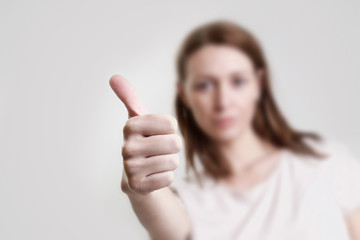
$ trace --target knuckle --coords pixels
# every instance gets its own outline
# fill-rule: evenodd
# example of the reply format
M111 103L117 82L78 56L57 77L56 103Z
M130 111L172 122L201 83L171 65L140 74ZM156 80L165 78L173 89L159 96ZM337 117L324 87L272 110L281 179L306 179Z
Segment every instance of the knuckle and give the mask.
M120 188L123 193L127 193L128 191L128 189L127 189L125 184L122 183L120 186Z
M127 175L127 176L131 176L132 174L132 170L133 172L132 167L130 161L124 161L123 163L124 169Z
M165 114L164 116L164 120L166 125L170 132L175 133L177 129L178 125L176 118L172 117L171 115Z
M132 190L137 191L141 191L141 180L138 179L134 177L129 177L129 186Z
M125 172L126 172L128 176L132 176L140 169L142 164L141 163L140 161L130 160L131 161L127 160L129 161L124 161L124 166Z
M124 137L127 137L132 134L136 132L136 128L138 120L138 117L136 116L134 117L133 117L127 120L127 121L124 126L123 131Z
M135 144L132 143L128 141L126 141L123 146L122 149L122 155L124 159L126 159L130 158L134 156L136 152Z
M132 128L131 124L127 123L126 123L123 128L123 134L125 138L129 136L132 132Z
M168 186L171 185L172 181L173 183L174 177L174 173L173 171L169 171L166 175L165 182L166 180L166 183Z
M176 155L171 157L170 156L169 163L171 170L176 170L174 169L178 168L179 164L179 160L177 156Z
M174 151L179 152L182 148L182 142L180 136L179 136L176 134L174 134L171 139L171 145L174 150Z
M129 182L121 182L120 188L121 186L121 191L125 193L128 193L129 191L128 186L129 188L128 183Z

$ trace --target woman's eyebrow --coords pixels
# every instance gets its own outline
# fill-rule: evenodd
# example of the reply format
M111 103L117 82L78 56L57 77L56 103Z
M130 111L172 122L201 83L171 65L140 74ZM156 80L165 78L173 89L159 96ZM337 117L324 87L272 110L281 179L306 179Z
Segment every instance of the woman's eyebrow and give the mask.
M211 74L205 73L198 73L200 74L195 74L194 77L196 80L209 79L217 79L218 77ZM246 76L248 72L240 70L236 70L232 72L228 75L231 77L238 76L240 75L241 76Z
M202 79L216 79L217 77L210 74L197 74L196 76L195 74L195 79L201 80Z
M237 75L246 76L247 74L247 72L246 71L236 70L237 71L233 71L229 76L239 76Z

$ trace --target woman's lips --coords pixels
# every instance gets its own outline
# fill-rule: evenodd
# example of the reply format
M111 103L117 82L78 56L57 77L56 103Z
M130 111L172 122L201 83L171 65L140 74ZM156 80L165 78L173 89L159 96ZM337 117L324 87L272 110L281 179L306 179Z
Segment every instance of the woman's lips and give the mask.
M225 118L222 118L215 120L216 127L217 126L222 128L231 126L235 122L235 118L229 117Z

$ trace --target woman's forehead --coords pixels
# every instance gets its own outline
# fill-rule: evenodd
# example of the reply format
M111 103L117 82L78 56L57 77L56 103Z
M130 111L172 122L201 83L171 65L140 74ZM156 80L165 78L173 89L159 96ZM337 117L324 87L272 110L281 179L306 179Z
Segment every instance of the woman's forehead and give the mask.
M231 46L223 45L218 45L210 44L202 47L196 51L188 58L187 65L187 72L188 74L200 76L205 75L209 76L210 75L216 76L233 74L236 73L247 73L252 70L253 66L250 58L241 50Z

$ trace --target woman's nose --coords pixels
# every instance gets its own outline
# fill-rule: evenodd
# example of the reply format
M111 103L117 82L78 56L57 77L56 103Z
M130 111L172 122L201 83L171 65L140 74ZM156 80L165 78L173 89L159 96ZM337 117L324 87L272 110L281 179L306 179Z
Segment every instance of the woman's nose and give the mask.
M218 84L216 88L215 95L215 109L219 111L226 109L227 107L230 103L231 99L231 95L229 87L225 84Z

